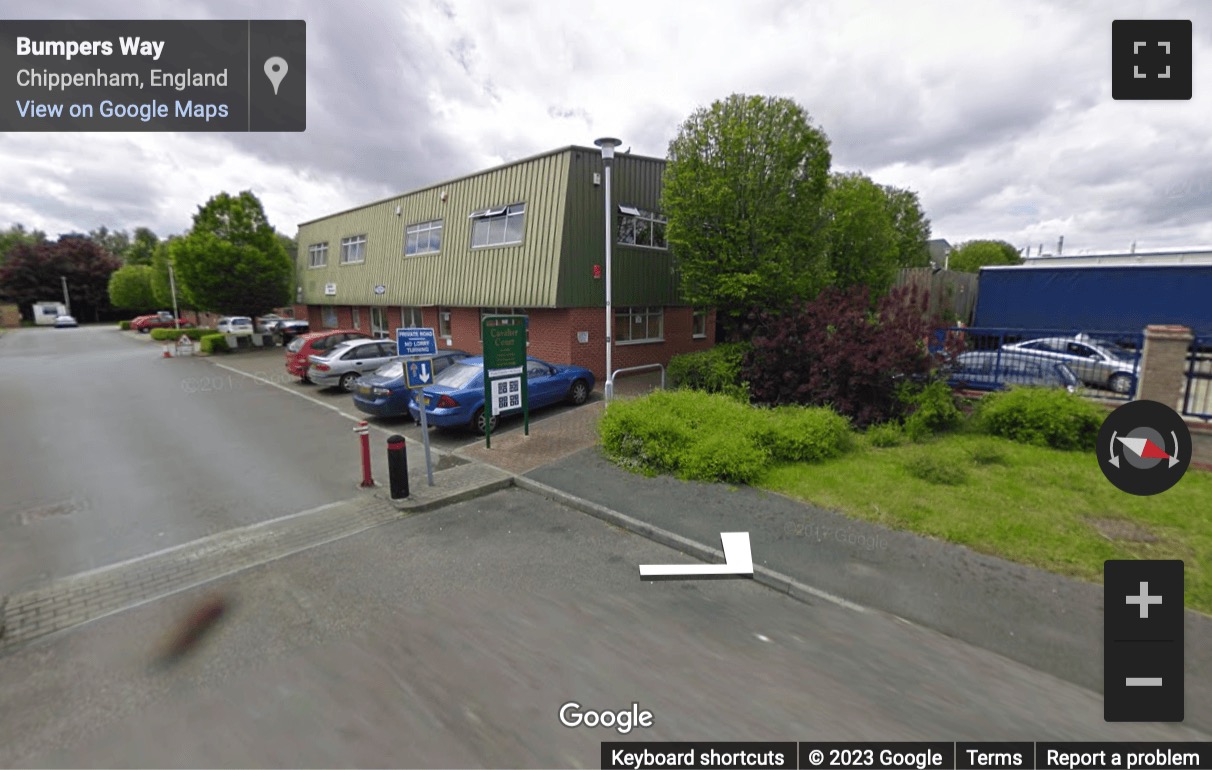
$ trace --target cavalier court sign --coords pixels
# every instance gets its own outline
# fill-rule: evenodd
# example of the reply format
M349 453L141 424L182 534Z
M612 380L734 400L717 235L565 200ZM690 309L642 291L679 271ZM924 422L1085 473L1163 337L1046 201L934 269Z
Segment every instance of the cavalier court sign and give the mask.
M523 316L486 316L482 322L482 336L484 349L485 425L486 448L491 448L492 417L522 409L524 422L524 434L528 436L528 396L526 376L527 317Z

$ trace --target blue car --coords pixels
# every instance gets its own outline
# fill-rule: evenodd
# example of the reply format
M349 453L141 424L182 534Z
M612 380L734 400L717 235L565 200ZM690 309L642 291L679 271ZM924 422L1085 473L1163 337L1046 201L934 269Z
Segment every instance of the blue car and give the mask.
M404 361L400 359L383 366L371 374L361 376L353 390L354 405L362 412L378 417L394 417L408 415L410 406L414 399L416 391L407 387L404 369ZM437 353L432 359L434 376L439 374L456 362L467 358L472 354L459 350L444 350Z
M987 391L1003 390L1012 386L1023 386L1053 388L1062 388L1072 393L1077 391L1082 382L1066 363L1033 357L1025 354L995 350L964 353L959 355L948 373L948 383L951 387Z
M482 436L486 431L486 421L484 413L484 363L482 357L476 356L454 363L436 377L433 385L422 389L427 401L426 420L428 424L440 427L468 427ZM582 367L570 365L554 365L535 358L528 358L526 370L529 406L532 410L566 401L579 406L587 401L596 382L593 373ZM414 400L409 405L409 412L417 422L421 419L418 403ZM504 416L521 413L520 405L504 410ZM500 415L491 415L490 428L495 431Z

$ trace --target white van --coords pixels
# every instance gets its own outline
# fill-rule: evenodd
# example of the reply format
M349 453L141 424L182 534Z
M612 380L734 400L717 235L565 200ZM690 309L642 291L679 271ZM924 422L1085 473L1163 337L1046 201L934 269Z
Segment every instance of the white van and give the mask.
M68 315L68 310L65 304L61 302L36 302L33 306L33 314L36 325L43 326L54 326L58 317Z

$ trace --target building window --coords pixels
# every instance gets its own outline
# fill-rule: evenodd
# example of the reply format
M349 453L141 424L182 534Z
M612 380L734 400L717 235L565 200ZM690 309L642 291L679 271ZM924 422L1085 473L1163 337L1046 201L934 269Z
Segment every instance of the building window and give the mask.
M693 311L692 328L692 337L696 339L706 338L707 334L707 323L708 311L704 309L697 309Z
M328 243L318 243L308 246L309 260L309 267L314 268L327 266L327 259Z
M341 264L347 264L360 263L365 261L365 257L367 238L364 234L347 238L343 238L341 242Z
M451 310L448 308L438 308L438 319L439 319L437 335L446 338L452 338L451 327Z
M653 212L629 206L619 205L618 244L664 249L668 248L665 236L667 218Z
M423 326L422 311L420 307L411 307L405 306L401 308L401 328L420 328Z
M659 307L620 308L615 314L614 331L616 342L620 344L626 343L655 342L663 341L663 308Z
M386 308L380 307L371 307L371 330L373 338L384 339L390 337L387 325L387 321Z
M471 244L473 248L522 243L525 209L524 202L508 206L478 211L470 215L472 221L472 240Z
M323 309L323 325L327 328L337 328L338 322L337 309L333 306L325 306Z
M351 311L351 321L353 329L360 329L360 308L354 307Z
M443 224L441 219L407 226L406 235L405 254L410 256L440 252Z

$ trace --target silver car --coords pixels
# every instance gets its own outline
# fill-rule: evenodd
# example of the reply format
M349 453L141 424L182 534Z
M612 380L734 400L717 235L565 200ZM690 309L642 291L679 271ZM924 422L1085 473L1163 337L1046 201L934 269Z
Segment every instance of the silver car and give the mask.
M1109 389L1120 394L1130 393L1135 385L1139 364L1135 357L1110 346L1082 337L1050 337L1003 345L1002 350L1065 363L1085 384L1095 387Z
M399 358L396 341L360 339L347 341L322 354L309 356L308 378L317 385L323 387L340 387L349 392L353 391L359 378L364 374L372 373L380 367Z

